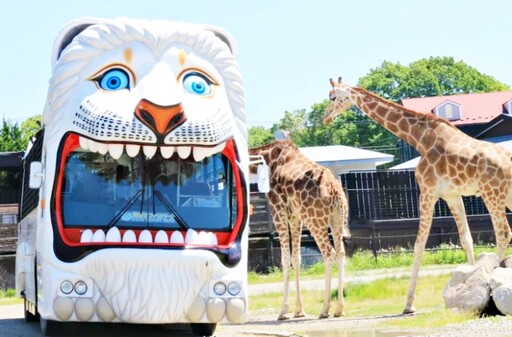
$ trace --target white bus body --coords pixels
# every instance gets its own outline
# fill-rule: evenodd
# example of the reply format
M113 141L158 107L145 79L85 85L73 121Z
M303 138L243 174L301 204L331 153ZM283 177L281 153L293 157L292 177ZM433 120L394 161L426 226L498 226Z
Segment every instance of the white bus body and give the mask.
M236 58L236 47L230 35L216 27L179 22L120 19L112 20L86 18L69 23L56 39L52 60L52 77L49 84L48 100L43 113L44 128L26 155L17 254L17 292L25 299L25 312L27 321L40 319L43 333L51 336L62 322L116 322L157 324L190 323L192 330L200 334L211 334L219 322L243 322L247 314L248 166L247 136L242 85Z

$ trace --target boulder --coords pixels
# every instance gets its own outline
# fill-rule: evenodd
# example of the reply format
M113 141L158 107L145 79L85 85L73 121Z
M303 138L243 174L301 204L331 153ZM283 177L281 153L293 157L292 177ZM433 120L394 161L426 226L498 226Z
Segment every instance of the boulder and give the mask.
M512 268L505 268L499 267L493 270L489 283L491 290L491 295L494 302L497 308L502 314L507 315L512 315Z
M489 285L490 275L487 271L493 258L481 258L481 263L477 263L475 266L467 265L462 265L457 267L452 277L448 283L443 293L444 300L447 308L450 308L460 312L482 312L489 302L490 296L490 287Z
M479 254L476 258L475 263L476 266L480 266L485 268L486 272L490 275L495 268L499 266L499 257L494 253L490 253L484 252Z
M491 276L489 283L491 290L494 290L499 287L503 285L508 285L512 286L512 268L505 268L499 267L497 268L496 268L492 271Z

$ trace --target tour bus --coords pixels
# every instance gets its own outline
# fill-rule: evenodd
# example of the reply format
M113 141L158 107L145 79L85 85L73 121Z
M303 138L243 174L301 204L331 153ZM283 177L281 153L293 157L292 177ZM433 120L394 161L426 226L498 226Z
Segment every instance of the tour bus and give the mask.
M24 158L16 268L16 290L23 300L26 321L39 321L44 335L52 335L67 322L97 322L157 324L189 324L193 332L202 335L212 334L218 322L243 323L247 313L247 268L249 203L247 133L243 106L237 74L235 45L229 34L217 27L184 23L123 19L109 20L86 18L72 22L64 28L55 42L48 99L43 114L43 127L33 140ZM252 162L261 165L259 171L260 191L268 191L268 169L259 157Z

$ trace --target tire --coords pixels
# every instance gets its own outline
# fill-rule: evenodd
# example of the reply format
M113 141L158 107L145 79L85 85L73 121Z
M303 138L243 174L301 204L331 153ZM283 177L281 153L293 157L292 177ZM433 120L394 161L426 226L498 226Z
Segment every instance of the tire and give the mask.
M214 323L197 323L193 324L190 324L190 328L193 334L197 336L212 336L214 333L216 328L216 324Z
M30 312L29 307L32 304L26 299L24 299L24 317L26 322L35 322L39 321L39 316L37 313L37 308L34 310L36 310L36 314L32 314L34 313Z
M45 318L40 317L39 322L40 320L40 325L41 331L43 336L54 336L58 334L59 326L59 322L58 322L51 320L43 319Z

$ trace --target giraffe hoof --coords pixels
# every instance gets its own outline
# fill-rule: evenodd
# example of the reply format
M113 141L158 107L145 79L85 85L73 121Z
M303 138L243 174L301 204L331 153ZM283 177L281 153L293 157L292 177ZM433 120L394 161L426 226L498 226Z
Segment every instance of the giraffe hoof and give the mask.
M416 310L415 307L410 307L412 308L406 308L404 309L402 314L405 315L411 315L415 314Z
M319 319L325 319L329 317L329 314L323 314L323 313L319 315Z
M284 320L288 320L289 318L290 317L286 314L282 314L280 315L279 315L277 319L280 321Z
M338 318L337 317L345 316L347 314L343 311L339 313L335 313L334 316L334 317Z
M295 313L294 314L294 318L300 318L305 317L305 313L303 312L297 312Z

